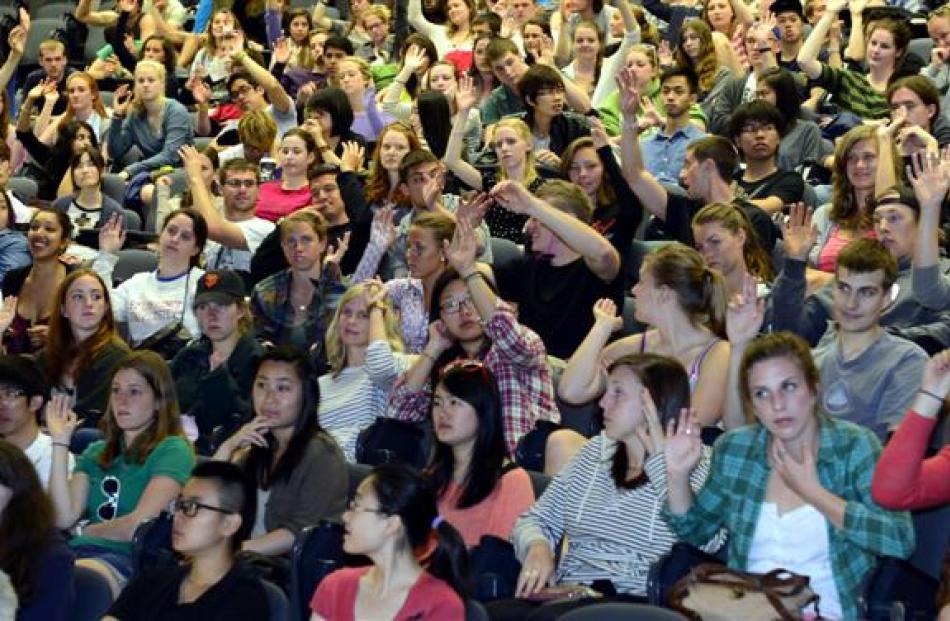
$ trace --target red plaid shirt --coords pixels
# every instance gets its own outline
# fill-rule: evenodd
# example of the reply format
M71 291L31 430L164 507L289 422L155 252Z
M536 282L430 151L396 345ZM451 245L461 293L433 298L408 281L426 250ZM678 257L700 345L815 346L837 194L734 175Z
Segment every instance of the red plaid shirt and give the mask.
M537 420L560 422L560 414L556 406L550 367L547 363L546 351L542 341L536 333L517 322L511 308L499 299L496 310L485 326L485 334L491 341L491 345L481 362L496 376L502 402L504 435L510 455L514 453L519 438L534 428ZM403 420L421 421L429 414L432 388L428 385L420 390L411 390L404 381L398 381L390 399L389 416Z

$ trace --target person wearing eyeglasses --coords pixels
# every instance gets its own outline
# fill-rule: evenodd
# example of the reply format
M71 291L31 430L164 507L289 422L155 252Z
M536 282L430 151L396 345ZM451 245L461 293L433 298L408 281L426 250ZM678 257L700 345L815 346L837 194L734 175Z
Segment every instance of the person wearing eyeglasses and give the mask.
M241 545L242 549L273 557L284 555L291 551L296 538L304 528L324 520L338 521L345 507L348 477L343 452L330 435L323 430L318 420L319 390L317 375L307 355L294 348L278 347L268 351L261 357L254 374L252 395L254 418L225 441L214 455L214 459L230 461L239 465L255 483L265 509L257 518L248 540Z
M79 458L74 472L68 472L69 443L74 431L81 423L65 395L55 395L46 409L47 423L53 446L53 459L49 491L55 510L57 529L72 529L75 536L68 542L78 558L77 563L98 573L107 581L115 598L132 575L132 540L135 530L142 521L155 517L177 497L187 480L195 462L193 450L182 433L173 379L168 367L157 353L139 350L130 354L117 365L112 382L110 399L103 425L104 439L90 444Z
M0 356L0 437L24 452L33 465L44 489L48 487L52 462L52 441L49 435L39 429L38 416L49 397L49 387L35 362L24 356L18 355ZM75 463L71 454L68 463L70 471Z
M239 467L228 462L208 461L197 465L179 496L168 507L173 516L172 549L186 559L185 563L171 567L148 568L130 582L104 617L104 621L158 621L166 619L199 619L205 621L243 619L268 619L270 614L266 593L260 579L245 565L236 561L235 555L249 535L255 523L258 490Z
M465 618L463 599L467 597L464 575L467 563L464 545L459 533L438 512L435 491L427 477L405 465L388 464L375 468L359 486L343 517L345 528L343 550L349 554L368 556L373 564L369 566L346 568L335 571L321 581L311 599L312 621L348 621L356 619L385 619L435 621Z
M518 322L512 309L498 297L494 285L475 265L476 242L473 228L464 218L457 221L451 245L443 241L443 252L449 266L435 281L432 288L428 340L420 355L398 382L390 401L390 415L404 420L421 420L431 409L432 391L437 382L439 370L457 359L473 359L485 364L497 379L502 399L505 443L510 455L514 454L520 438L535 428L537 421L560 422L560 415L555 405L551 373L544 344L536 333ZM557 469L552 460L547 470Z
M204 216L208 226L208 238L204 251L205 269L223 269L250 272L252 256L265 238L277 228L273 222L256 216L255 211L260 187L258 167L242 159L230 160L223 165L219 173L224 210L219 210L203 179L203 169L199 153L194 147L186 146L181 149L181 155L193 201L194 208Z

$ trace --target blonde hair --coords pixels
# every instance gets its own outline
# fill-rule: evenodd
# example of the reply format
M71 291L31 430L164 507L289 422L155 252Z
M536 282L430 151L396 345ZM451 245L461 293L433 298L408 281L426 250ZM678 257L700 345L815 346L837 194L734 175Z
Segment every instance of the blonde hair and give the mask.
M65 54L67 50L65 45L62 41L55 39L45 39L39 44L38 49L40 54L52 52L61 52Z
M355 64L367 82L367 87L373 86L373 78L368 61L360 57L354 56L348 56L341 59L338 63L338 68L342 63L349 62Z
M144 71L152 70L157 75L160 81L164 84L167 78L166 70L163 64L152 60L143 59L138 62L135 67L134 76L136 80L135 96L132 103L133 110L138 113L145 114L144 103L137 91L137 77ZM164 89L162 87L160 97L164 100Z
M493 135L497 141L497 133L499 129L505 128L512 129L519 137L523 141L530 147L533 145L533 138L531 129L524 121L519 118L511 117L504 117L495 124ZM538 177L535 164L534 152L532 147L527 154L524 172L524 178L520 180L523 184L528 184ZM499 181L507 179L507 173L500 163L497 172L497 178Z
M368 281L353 285L344 293L339 302L326 332L325 341L327 356L332 376L337 376L346 366L346 349L340 336L340 326L341 318L346 306L352 301L361 296L365 298L379 286L376 282ZM384 299L379 303L383 311L386 340L393 352L400 352L404 350L403 342L396 321L396 315L388 300Z
M238 135L241 143L260 148L270 153L273 149L277 136L278 129L273 117L264 110L248 111L242 116L238 124Z

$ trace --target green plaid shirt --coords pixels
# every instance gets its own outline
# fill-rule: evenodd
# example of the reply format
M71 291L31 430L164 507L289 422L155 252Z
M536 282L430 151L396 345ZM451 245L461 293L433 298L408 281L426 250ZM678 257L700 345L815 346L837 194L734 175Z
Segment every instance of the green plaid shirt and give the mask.
M875 555L907 558L914 550L914 532L909 513L883 510L871 498L871 480L881 449L880 442L871 431L848 422L822 416L818 457L818 472L821 485L847 502L843 529L836 529L828 522L831 564L845 619L859 619L858 603L864 578L875 565ZM725 433L714 446L710 474L689 511L683 515L674 515L665 506L664 516L675 533L688 542L698 546L705 544L723 527L728 531L729 565L742 570L747 568L749 554L770 474L767 457L769 434L763 426L755 424Z
M891 112L884 93L880 93L872 88L865 74L860 73L846 69L835 69L823 63L820 76L811 82L811 86L818 86L832 93L832 101L842 108L864 118L871 119L887 118Z

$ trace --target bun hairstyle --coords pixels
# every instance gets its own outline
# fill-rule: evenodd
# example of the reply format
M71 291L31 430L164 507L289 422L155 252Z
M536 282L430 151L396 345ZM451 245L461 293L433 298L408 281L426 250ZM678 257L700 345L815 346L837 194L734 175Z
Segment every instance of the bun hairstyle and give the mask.
M435 490L429 478L408 466L396 464L386 464L373 469L368 478L379 503L382 514L399 518L404 528L405 542L414 552L422 565L429 573L449 584L463 600L467 598L469 590L468 561L466 548L459 532L438 514Z
M679 243L674 243L663 247L648 255L644 262L652 275L657 286L668 286L676 295L678 303L695 325L704 326L721 338L726 338L725 321L727 302L726 286L722 275L707 266L698 251Z

